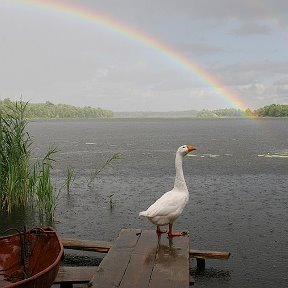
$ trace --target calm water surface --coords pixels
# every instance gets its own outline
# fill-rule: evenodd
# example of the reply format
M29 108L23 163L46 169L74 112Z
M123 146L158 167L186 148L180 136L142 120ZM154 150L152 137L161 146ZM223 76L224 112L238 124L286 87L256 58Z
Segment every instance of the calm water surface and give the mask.
M34 153L39 156L44 154L50 144L54 144L60 149L54 166L53 179L58 190L64 182L66 166L74 167L76 177L71 192L61 191L56 212L56 227L62 237L104 240L111 241L115 239L122 228L143 228L154 229L151 223L138 216L139 211L145 210L153 201L172 188L175 174L174 167L175 150L182 144L193 144L199 149L192 155L184 159L183 167L186 180L190 193L190 201L182 215L175 224L175 228L181 230L187 229L190 233L190 247L195 249L224 250L231 252L231 258L227 261L208 260L206 264L206 273L195 275L195 287L288 287L288 216L287 212L288 192L288 119L272 119L250 120L245 119L213 120L182 119L176 120L146 120L57 121L47 121L31 122L28 127L30 135L34 137ZM106 169L98 176L90 187L86 184L97 167L115 152L122 153L122 158ZM2 228L12 222L2 221ZM191 261L191 267L195 266L195 262ZM195 270L191 268L191 273L195 274ZM20 219L13 219L14 224Z

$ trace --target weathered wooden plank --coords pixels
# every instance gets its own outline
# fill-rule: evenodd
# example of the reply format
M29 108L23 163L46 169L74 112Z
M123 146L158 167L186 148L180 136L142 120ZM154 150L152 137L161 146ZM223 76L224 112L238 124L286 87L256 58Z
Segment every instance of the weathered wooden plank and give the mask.
M114 287L119 287L123 277L131 258L131 256L140 236L142 230L136 229L122 229L117 239L107 255L103 259L96 272L89 284L89 287L101 288Z
M155 260L158 247L158 237L155 231L147 230L143 230L131 257L130 261L120 285L121 288L132 288L139 287L144 288L149 287L149 284L154 265Z
M167 235L162 235L161 240L160 238L159 246L154 267L151 277L149 288L166 288L175 287L180 288L189 287L190 278L189 275L189 239L188 235L179 237L175 237L171 239L167 239Z
M83 250L86 251L93 251L103 253L108 253L108 252L113 245L113 243L112 242L102 241L81 240L70 239L61 239L63 245L65 249Z
M197 269L200 270L204 271L205 269L205 264L206 266L205 259L203 258L196 258L197 264Z
M230 255L230 253L228 252L212 251L204 250L193 250L191 248L189 254L191 258L196 258L213 259L225 260L229 259Z
M65 249L71 249L89 251L93 251L103 253L108 253L108 252L113 245L113 242L104 241L84 240L66 239L62 239L62 243ZM225 260L229 259L230 255L230 253L225 251L218 251L200 250L190 249L189 254L190 258L197 258L214 259Z
M58 274L55 280L54 279L54 284L69 283L88 283L91 279L92 277L95 273L98 267L94 266L82 266L78 267L60 266L59 269Z

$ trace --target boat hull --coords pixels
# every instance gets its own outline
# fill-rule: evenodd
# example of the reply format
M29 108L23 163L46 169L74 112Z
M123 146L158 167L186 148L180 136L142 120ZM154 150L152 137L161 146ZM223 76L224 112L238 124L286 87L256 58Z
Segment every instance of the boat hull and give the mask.
M47 288L51 287L57 275L61 259L64 251L63 246L55 230L50 227L46 227L42 228L36 228L24 233L18 233L10 236L0 237L0 287L10 288L14 287L33 288Z

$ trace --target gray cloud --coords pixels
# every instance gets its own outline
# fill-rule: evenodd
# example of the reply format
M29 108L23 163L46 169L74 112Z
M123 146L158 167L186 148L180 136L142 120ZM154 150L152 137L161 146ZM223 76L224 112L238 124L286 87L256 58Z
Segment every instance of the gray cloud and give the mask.
M270 33L272 29L266 24L262 24L253 22L245 22L238 28L233 31L236 34L245 36L244 35L262 34L266 34Z

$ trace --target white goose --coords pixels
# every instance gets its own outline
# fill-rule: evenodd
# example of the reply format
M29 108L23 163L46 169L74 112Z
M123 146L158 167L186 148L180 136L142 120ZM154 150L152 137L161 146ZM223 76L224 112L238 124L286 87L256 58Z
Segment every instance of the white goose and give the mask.
M172 232L172 226L175 221L181 214L183 210L189 199L189 194L184 177L182 165L183 158L190 152L197 149L193 146L189 146L185 145L180 147L179 147L176 153L175 163L176 173L174 187L171 191L167 192L163 195L153 204L145 211L140 212L138 216L144 216L154 224L158 226L156 231L158 234L167 232L165 231L161 231L160 226L169 224L168 237L180 236L184 234L181 232Z

